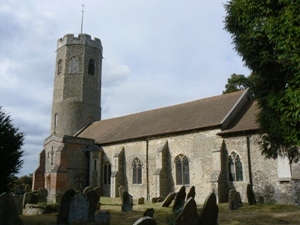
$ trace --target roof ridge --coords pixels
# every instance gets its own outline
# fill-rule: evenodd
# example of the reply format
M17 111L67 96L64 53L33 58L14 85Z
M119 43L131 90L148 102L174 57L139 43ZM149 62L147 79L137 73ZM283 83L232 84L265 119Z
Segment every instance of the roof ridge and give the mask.
M242 90L241 90L224 94L221 94L213 96L197 99L181 103L176 104L153 109L142 111L121 116L114 117L110 118L104 119L105 121L109 120L113 120L115 119L127 117L137 115L143 113L155 111L163 109L165 109L177 106L189 104L195 102L218 98L222 96L226 96L234 94L237 94L239 92L245 92L248 90L246 89ZM99 122L104 120L99 120L101 121L96 121L94 122Z

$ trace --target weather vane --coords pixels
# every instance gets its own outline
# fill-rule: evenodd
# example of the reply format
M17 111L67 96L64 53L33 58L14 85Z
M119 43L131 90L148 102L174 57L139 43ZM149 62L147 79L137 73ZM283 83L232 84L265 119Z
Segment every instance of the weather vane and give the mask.
M81 34L83 30L83 23L84 9L85 5L83 3L82 5L82 12L81 25Z

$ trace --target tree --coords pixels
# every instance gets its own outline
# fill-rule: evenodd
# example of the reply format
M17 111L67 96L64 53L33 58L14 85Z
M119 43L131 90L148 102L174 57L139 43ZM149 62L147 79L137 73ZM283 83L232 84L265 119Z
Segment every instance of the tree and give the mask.
M23 146L24 135L18 131L18 129L13 126L9 115L6 115L0 106L0 156L1 154L0 161L0 193L8 191L8 185L12 180L14 176L20 169L23 162L22 157L24 152L21 148L22 144Z
M229 79L228 77L228 82L225 86L225 91L223 91L223 94L228 93L234 92L236 91L243 90L250 87L250 81L248 77L246 77L242 74L237 74L233 73Z
M244 62L252 71L251 80L253 84L252 90L258 103L260 111L257 117L262 136L261 146L262 148L262 153L268 157L277 158L279 154L288 156L290 162L299 160L300 132L300 43L300 18L299 14L300 0L232 0L225 4L225 8L227 13L225 17L225 28L231 35L235 49L242 58Z

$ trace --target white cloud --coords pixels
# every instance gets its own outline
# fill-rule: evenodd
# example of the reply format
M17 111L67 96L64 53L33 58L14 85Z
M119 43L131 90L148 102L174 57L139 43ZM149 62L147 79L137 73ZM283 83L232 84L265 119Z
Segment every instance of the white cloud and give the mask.
M30 0L26 1L12 0L5 0L1 3L0 12L0 104L11 116L15 125L26 134L24 149L26 154L25 161L21 174L26 174L34 172L38 165L39 154L43 147L43 141L50 133L50 122L56 43L58 39L69 33L73 33L76 37L80 31L81 19L81 4L85 5L83 32L101 39L104 50L102 94L102 117L106 118L134 113L150 109L167 106L214 95L221 94L229 76L233 73L250 74L233 50L229 34L223 30L223 19L225 12L222 4L226 0L206 1L190 1L186 2L177 0L127 0L104 1L88 0L60 1L56 0L46 1Z

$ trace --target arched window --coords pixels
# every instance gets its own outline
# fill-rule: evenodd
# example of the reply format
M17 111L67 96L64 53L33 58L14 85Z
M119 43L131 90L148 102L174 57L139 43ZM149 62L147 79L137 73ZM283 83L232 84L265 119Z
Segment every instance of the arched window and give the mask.
M139 159L137 158L135 158L132 163L132 179L133 177L132 182L134 184L142 184L142 165Z
M232 152L229 156L228 158L228 162L229 180L232 181L243 181L243 169L241 160L239 156L236 152Z
M104 162L103 177L104 181L103 179L103 182L105 185L111 184L111 164L108 162Z
M57 73L58 75L61 74L62 70L62 59L59 59L57 67Z
M181 154L175 158L175 162L176 180L176 185L187 185L190 183L189 174L189 162L187 157Z
M58 124L58 115L59 114L55 113L54 118L54 128L56 128Z
M88 74L93 75L94 75L95 71L95 63L93 59L91 59L89 60L88 69Z
M69 73L78 73L79 71L79 58L77 57L72 57L69 63Z

